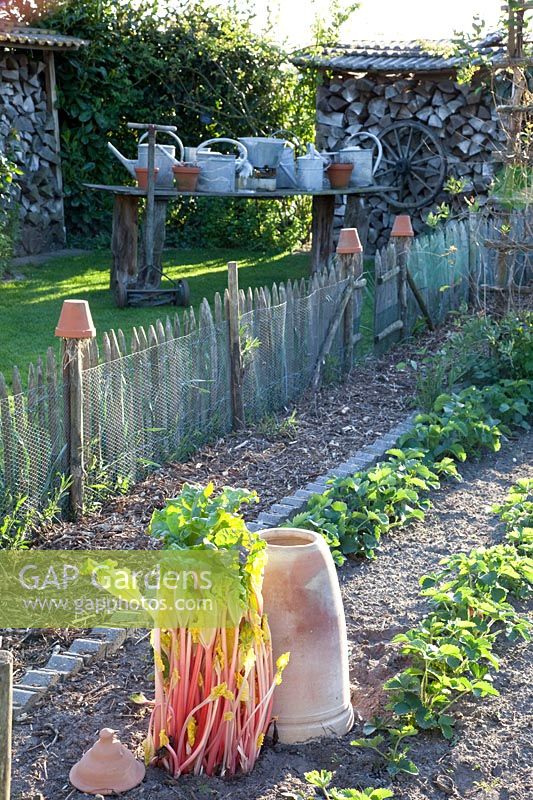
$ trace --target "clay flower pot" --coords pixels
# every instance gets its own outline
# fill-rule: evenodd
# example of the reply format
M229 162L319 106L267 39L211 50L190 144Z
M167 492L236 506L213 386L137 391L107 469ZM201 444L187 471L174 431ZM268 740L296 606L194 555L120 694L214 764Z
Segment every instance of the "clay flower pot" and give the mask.
M395 237L414 237L414 232L412 226L410 215L406 214L404 215L396 215L391 233L391 236Z
M331 163L326 171L331 187L336 189L348 188L353 168L353 164L349 163Z
M89 305L87 301L81 300L64 300L58 323L55 332L55 337L81 339L94 338L96 334Z
M181 165L174 165L172 169L175 179L176 186L180 191L195 192L197 185L200 172L200 167L194 166L190 164L185 164Z
M357 228L343 228L340 232L338 243L336 249L336 253L341 254L348 254L363 253L363 248L359 236Z
M290 651L290 661L274 694L273 714L277 717L277 729L281 743L292 744L323 736L332 737L343 735L353 726L353 712L350 701L347 638L344 612L336 570L329 548L322 537L314 532L292 528L276 528L263 531L259 534L267 543L267 560L263 588L264 606L271 629L274 659L284 652Z
M135 167L135 171L137 178L138 188L145 190L148 188L148 168L142 167ZM159 172L159 168L155 166L154 171L154 183L157 178Z
M116 731L105 727L100 732L98 741L86 752L78 763L71 769L69 777L70 781L79 791L90 794L106 795L128 791L141 783L145 775L145 767L140 761L136 760L131 752L115 738Z

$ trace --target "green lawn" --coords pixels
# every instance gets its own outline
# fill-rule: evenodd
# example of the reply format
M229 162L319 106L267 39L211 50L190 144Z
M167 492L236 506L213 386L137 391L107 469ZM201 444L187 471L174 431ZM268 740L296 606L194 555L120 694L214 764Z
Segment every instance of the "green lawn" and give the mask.
M122 328L128 340L133 325L149 325L156 319L176 312L172 306L146 309L133 308L119 309L114 305L109 286L110 256L107 252L96 252L90 255L52 260L43 265L16 268L26 276L24 280L0 283L0 369L10 384L12 365L18 365L25 383L29 363L46 354L47 347L53 345L59 354L59 344L54 332L63 300L68 298L89 300L99 342L104 332L112 328ZM211 302L216 291L223 292L227 279L227 260L237 260L239 267L240 288L257 287L309 275L309 255L305 254L266 255L235 251L197 249L165 252L164 267L172 278L188 278L191 292L191 303L197 308L204 295Z

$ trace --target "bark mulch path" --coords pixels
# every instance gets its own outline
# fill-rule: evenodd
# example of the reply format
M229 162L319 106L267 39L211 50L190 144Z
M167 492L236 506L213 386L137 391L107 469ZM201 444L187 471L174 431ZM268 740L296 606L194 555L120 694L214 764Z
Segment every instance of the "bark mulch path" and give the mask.
M252 428L228 435L194 453L187 462L170 464L152 473L124 496L113 499L104 506L100 513L88 516L76 523L56 524L38 537L36 545L44 548L145 549L151 545L146 536L146 528L154 509L162 507L166 499L178 493L184 482L206 483L212 480L217 487L229 485L256 489L261 502L246 508L245 518L251 519L284 496L292 493L343 460L353 452L378 438L401 420L413 405L415 374L412 370L397 370L397 363L419 358L421 348L435 349L446 333L428 334L394 349L381 359L369 359L356 365L350 378L346 382L325 387L316 394L308 394L281 414L268 417Z
M396 649L390 644L394 634L412 625L427 609L418 592L418 578L436 567L443 555L501 541L503 528L489 510L492 504L501 501L517 478L533 474L533 433L506 444L501 452L462 466L463 483L449 484L434 496L434 508L423 522L388 536L377 561L346 564L339 572L346 611L351 650L350 663L354 705L358 719L353 731L342 739L318 741L296 746L267 745L251 776L233 780L185 777L175 782L160 770L150 769L143 784L125 795L125 800L160 798L231 800L278 800L304 789L303 772L313 769L333 769L337 786L358 787L392 785L382 765L370 753L349 746L352 738L361 734L361 718L380 708L382 683L401 666ZM412 740L412 756L420 769L419 777L402 776L394 783L395 800L444 800L449 797L483 800L529 800L533 795L531 775L531 717L527 694L533 680L531 653L525 644L509 645L501 641L502 668L495 682L502 696L462 704L457 713L456 735L452 743L425 733ZM83 796L68 785L68 771L84 750L93 743L101 726L118 728L122 741L138 752L147 727L147 711L133 705L128 698L135 690L151 695L151 664L149 643L140 633L137 641L130 641L116 657L92 666L71 683L61 686L47 704L15 728L15 746L13 800L82 800Z

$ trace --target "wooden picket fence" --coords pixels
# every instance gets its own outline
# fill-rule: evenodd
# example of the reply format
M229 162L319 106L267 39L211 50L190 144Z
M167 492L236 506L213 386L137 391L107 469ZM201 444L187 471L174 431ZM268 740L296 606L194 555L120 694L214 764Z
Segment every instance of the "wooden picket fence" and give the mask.
M392 238L388 246L375 255L374 336L377 352L382 352L401 338L411 334L418 320L425 317L431 327L441 324L449 313L468 303L475 307L487 308L501 290L499 273L504 261L504 272L513 283L512 294L516 298L531 296L531 284L533 277L533 208L528 207L503 214L474 212L465 220L450 222L439 230L412 240Z
M61 474L71 479L70 501L75 512L82 508L87 489L123 480L135 480L164 462L184 458L204 442L286 406L310 387L317 388L325 371L338 377L351 369L360 332L363 293L362 254L340 256L325 270L301 281L289 281L258 289L239 290L236 264L228 264L228 288L222 296L217 292L211 304L204 298L197 313L193 309L133 330L129 342L121 329L103 334L100 348L95 340L65 340L61 366L50 348L44 361L30 367L25 390L18 370L14 369L11 393L0 373L0 511L22 495L35 508L49 497ZM485 221L449 223L442 231L415 239L397 238L375 256L374 339L377 353L411 333L421 316L431 327L441 323L450 311L479 296L479 285L496 271L494 257L484 243L490 231ZM519 273L527 279L530 262L524 250Z
M126 479L135 480L166 461L181 459L204 442L287 404L318 379L322 365L330 358L341 371L351 366L354 345L358 340L363 288L361 256L354 274L342 262L307 280L291 281L245 292L236 287L216 294L211 305L204 298L197 314L192 308L144 328L134 327L129 342L121 329L103 334L100 347L95 340L65 340L78 350L65 350L62 375L51 348L45 362L29 368L28 388L24 391L17 369L13 376L13 393L8 392L5 379L0 374L0 502L23 494L34 507L45 501L61 473L72 476L77 510L83 505L84 487ZM81 381L72 380L73 353L79 353ZM73 462L69 441L80 441L81 460ZM232 331L236 331L238 364L232 348ZM72 400L79 391L79 403Z

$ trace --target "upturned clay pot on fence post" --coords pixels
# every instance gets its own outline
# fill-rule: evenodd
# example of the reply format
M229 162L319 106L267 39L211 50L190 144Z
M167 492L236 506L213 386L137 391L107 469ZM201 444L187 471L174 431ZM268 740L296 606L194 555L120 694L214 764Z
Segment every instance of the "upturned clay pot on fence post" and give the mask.
M70 494L70 506L73 516L77 516L83 508L84 478L83 435L83 389L82 366L84 342L97 336L88 302L81 300L65 300L54 336L63 339L62 365L64 392L65 431L67 443L66 466L67 474L71 477Z
M277 528L263 531L259 534L267 543L267 561L263 587L264 607L270 624L274 659L290 650L290 661L274 696L273 714L276 718L280 742L290 744L324 736L329 737L341 736L351 729L353 722L353 713L350 698L347 637L344 612L335 565L325 540L318 534L311 531L292 528Z
M408 267L409 254L414 234L410 215L396 215L391 233L391 241L396 249L397 264L399 271L399 282L398 286L399 296L400 317L402 324L402 337L407 336L407 313L408 309L407 294L407 287L409 286L425 319L430 330L436 330L424 299L411 274Z

